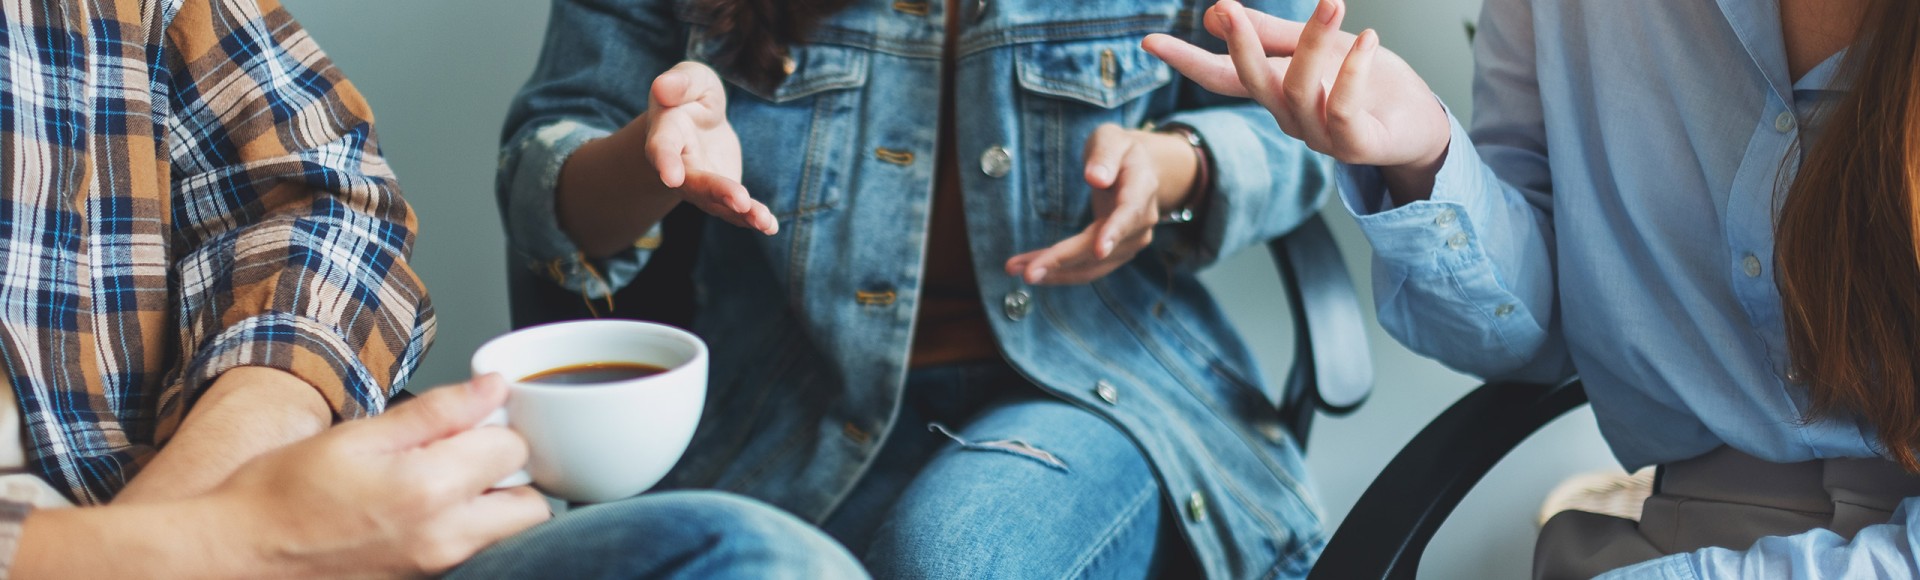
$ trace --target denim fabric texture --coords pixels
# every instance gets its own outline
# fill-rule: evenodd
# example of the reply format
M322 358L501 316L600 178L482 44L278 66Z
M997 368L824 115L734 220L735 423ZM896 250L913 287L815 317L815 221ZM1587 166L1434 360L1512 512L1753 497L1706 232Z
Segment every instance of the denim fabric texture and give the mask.
M910 373L896 433L841 508L823 526L858 555L877 578L1153 578L1170 556L1183 551L1147 459L1126 435L1094 413L1047 395L1001 362L916 369Z
M525 578L692 580L754 579L759 580L851 580L867 577L856 561L836 543L799 519L759 502L717 492L682 492L649 494L617 502L576 509L486 549L444 577L449 580Z
M1332 165L1280 132L1268 112L1250 102L1208 94L1138 47L1147 33L1166 32L1219 48L1199 25L1205 0L1128 0L1088 4L1041 0L965 1L955 85L964 206L980 292L1006 362L1040 391L1112 423L1143 451L1204 571L1215 578L1302 575L1324 544L1321 517L1299 453L1275 410L1279 386L1267 383L1242 341L1193 273L1221 257L1284 233L1316 210L1332 188ZM712 222L704 231L696 273L698 333L713 347L710 401L695 443L665 485L739 491L819 523L841 506L892 436L924 436L926 425L896 422L905 389L934 181L945 14L944 3L862 0L826 20L808 43L790 47L794 73L771 90L730 84L728 115L746 151L744 185L782 221L779 234L770 237ZM499 193L516 267L540 271L587 297L601 297L631 279L648 257L642 246L597 263L585 261L556 223L553 192L560 169L575 147L618 130L644 111L651 80L680 60L709 58L717 44L681 1L557 0L539 67L513 106L503 137ZM1006 259L1077 234L1092 221L1082 157L1085 140L1100 123L1139 127L1151 123L1186 123L1211 145L1214 181L1200 223L1159 232L1154 247L1095 284L1032 288L1001 270ZM1311 14L1310 0L1249 1L1257 9L1297 19ZM891 293L892 301L861 300L859 296Z

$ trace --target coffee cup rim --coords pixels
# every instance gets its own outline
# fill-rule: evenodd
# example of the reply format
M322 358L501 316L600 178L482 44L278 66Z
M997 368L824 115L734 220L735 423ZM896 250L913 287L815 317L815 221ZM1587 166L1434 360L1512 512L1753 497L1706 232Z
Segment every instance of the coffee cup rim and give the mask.
M638 383L664 380L694 371L695 367L703 366L709 355L705 342L691 331L663 323L634 320L574 320L548 323L522 328L490 339L475 350L470 361L470 371L476 377L499 370L483 370L482 355L501 344L511 340L525 340L529 335L553 331L558 327L597 327L640 331L676 339L692 347L693 355L657 374L612 382L557 385L524 382L524 377L501 376L512 389L548 392L588 392L623 387Z

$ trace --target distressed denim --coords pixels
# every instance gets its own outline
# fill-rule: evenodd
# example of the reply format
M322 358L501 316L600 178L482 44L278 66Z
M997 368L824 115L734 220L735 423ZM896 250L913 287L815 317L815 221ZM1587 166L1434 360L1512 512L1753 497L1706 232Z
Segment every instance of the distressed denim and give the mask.
M1146 33L1165 32L1220 48L1198 24L1211 0L990 0L966 3L954 81L963 204L979 290L1006 362L1038 390L1114 424L1143 451L1178 516L1176 529L1211 577L1302 575L1323 544L1322 520L1299 455L1276 410L1280 385L1266 382L1248 349L1193 272L1225 256L1282 234L1314 212L1332 189L1332 166L1275 127L1269 112L1250 102L1208 94L1138 47ZM809 41L790 48L794 72L775 88L751 89L730 82L728 115L747 155L742 183L782 221L779 235L764 236L714 221L705 227L695 270L697 332L713 347L710 400L689 452L664 485L742 492L819 523L839 509L895 434L925 435L925 425L899 423L920 289L934 180L946 10L942 1L859 0L825 20ZM556 223L553 192L560 169L576 147L620 129L645 110L651 79L681 60L707 58L716 49L702 19L670 0L556 0L544 53L512 109L503 137L499 192L514 262L596 300L628 281L647 261L651 239L607 260L585 261ZM1007 258L1066 239L1092 222L1083 155L1086 138L1103 123L1134 127L1171 122L1188 124L1210 144L1214 178L1198 223L1157 231L1155 246L1096 283L1061 287L1030 287L1000 269ZM1305 19L1312 0L1261 0L1248 3L1270 13Z
M666 492L574 510L486 549L446 576L450 580L509 578L627 579L631 578L705 580L748 579L777 580L856 579L867 575L840 546L797 518L755 501L713 492Z
M884 445L873 467L824 527L862 558L877 578L1154 578L1167 554L1183 551L1173 527L1164 519L1165 502L1145 457L1127 435L1097 415L1045 394L1003 364L996 363L916 369L910 373L900 417L901 430Z

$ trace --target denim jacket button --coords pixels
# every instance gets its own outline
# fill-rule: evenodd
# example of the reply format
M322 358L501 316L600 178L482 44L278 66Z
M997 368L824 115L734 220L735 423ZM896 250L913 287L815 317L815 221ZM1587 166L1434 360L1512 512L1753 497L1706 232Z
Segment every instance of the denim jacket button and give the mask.
M1191 520L1195 522L1204 522L1207 518L1207 507L1205 497L1201 492L1195 491L1190 496L1187 503L1188 515Z
M975 2L974 17L974 21L977 22L983 18L988 6L987 0L978 0Z
M1031 297L1029 293L1023 290L1016 290L1006 295L1003 304L1003 312L1008 319L1017 322L1025 318L1031 309Z
M1118 393L1117 388L1106 380L1101 380L1096 383L1095 390L1095 394L1103 401L1110 405L1117 405Z
M989 148L981 155L980 164L982 172L990 177L999 178L1006 176L1011 171L1013 159L1011 153L1001 146L994 146Z

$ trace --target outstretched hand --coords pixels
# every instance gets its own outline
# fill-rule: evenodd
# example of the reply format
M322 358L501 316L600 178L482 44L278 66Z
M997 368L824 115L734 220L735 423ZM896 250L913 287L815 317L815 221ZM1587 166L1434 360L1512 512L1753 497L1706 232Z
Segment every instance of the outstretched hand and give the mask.
M662 184L674 191L682 200L731 224L772 235L778 232L778 223L766 206L751 197L740 181L742 173L742 152L738 137L726 117L727 104L724 84L711 68L696 62L682 62L655 79L650 90L648 111L635 121L644 125L646 158L657 171Z
M1309 23L1294 22L1250 10L1234 0L1223 0L1207 11L1205 25L1209 32L1227 42L1229 53L1217 55L1172 36L1156 33L1143 41L1144 48L1210 91L1230 96L1249 97L1270 111L1283 131L1307 144L1312 149L1352 165L1378 166L1384 169L1397 199L1405 194L1423 198L1430 193L1432 177L1449 146L1450 132L1447 116L1425 81L1394 52L1381 48L1378 34L1369 29L1357 36L1340 30L1346 12L1344 0L1322 0Z
M1015 256L1006 263L1006 271L1030 284L1049 285L1085 284L1105 276L1138 255L1151 244L1155 227L1166 210L1186 204L1186 196L1191 194L1198 161L1185 139L1165 134L1125 129L1111 123L1097 127L1086 142L1084 180L1092 190L1091 199L1094 221L1081 232L1045 248Z

